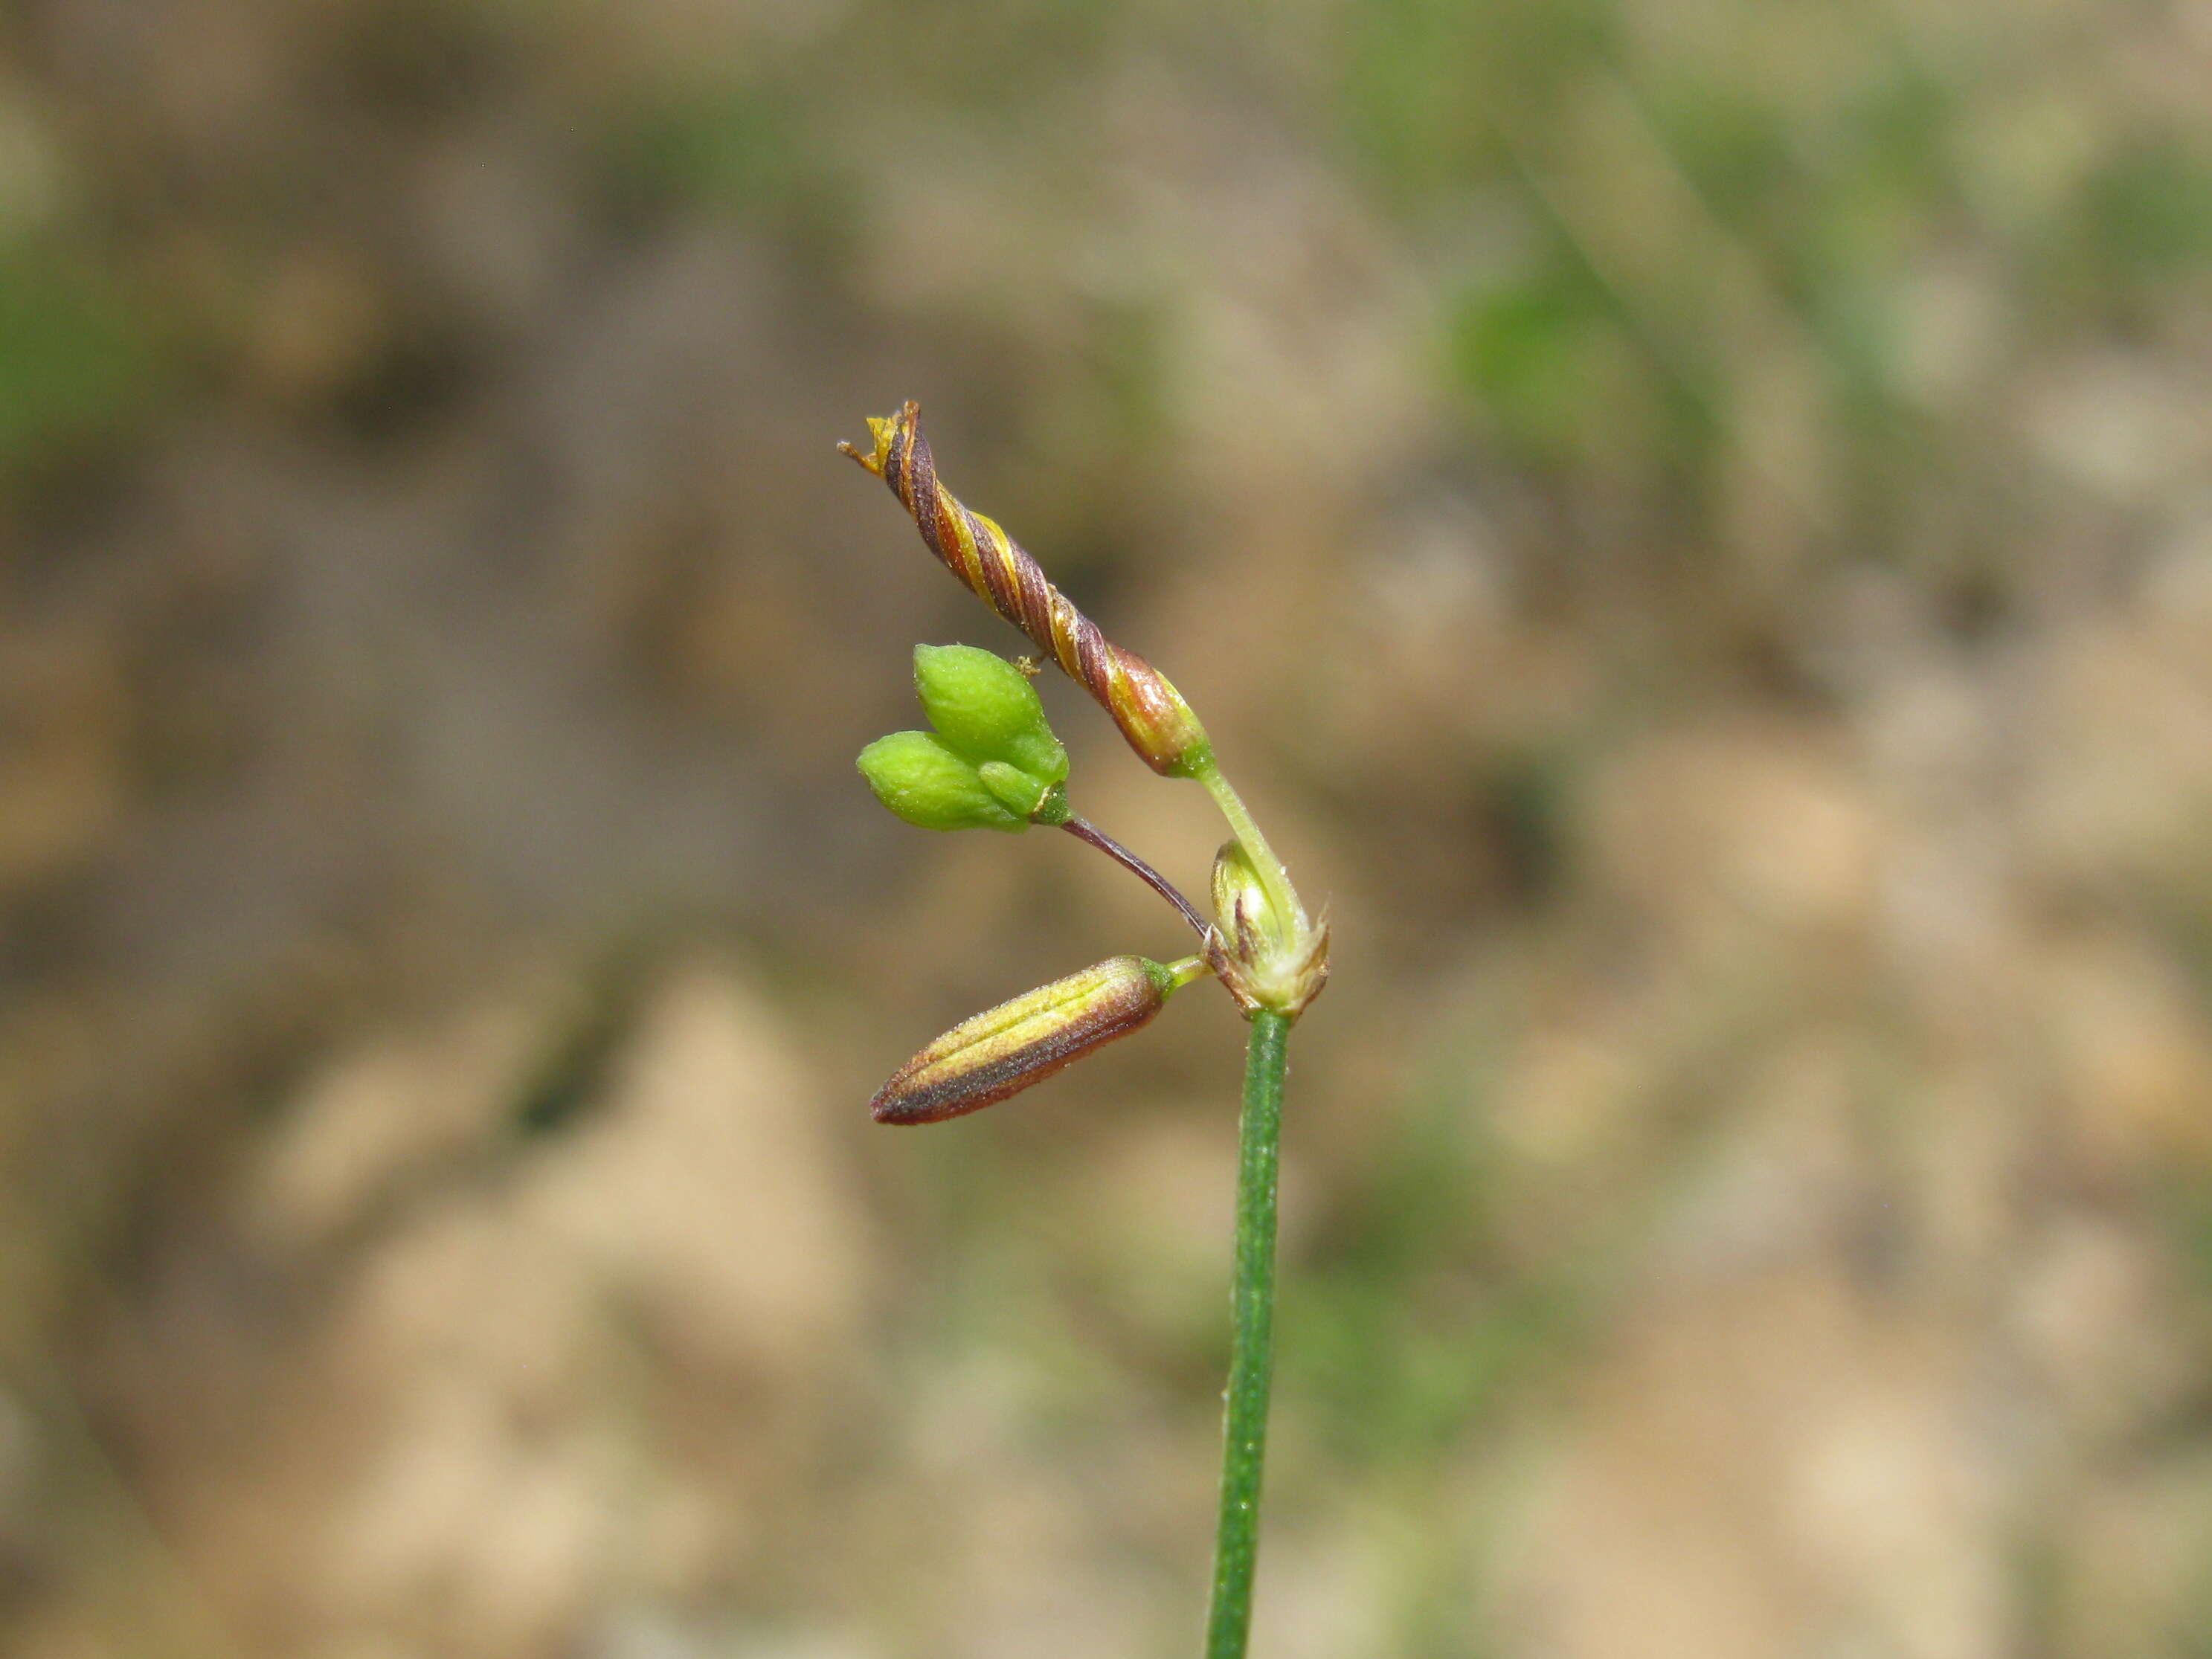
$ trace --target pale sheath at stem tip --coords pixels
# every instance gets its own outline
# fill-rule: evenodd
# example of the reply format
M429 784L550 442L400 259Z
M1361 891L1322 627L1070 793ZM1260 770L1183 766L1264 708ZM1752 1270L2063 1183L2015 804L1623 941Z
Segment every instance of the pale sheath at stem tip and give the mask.
M1204 946L1206 962L1248 1019L1264 1008L1297 1019L1324 988L1328 977L1329 927L1327 914L1310 922L1291 892L1288 914L1278 904L1244 843L1233 838L1218 850L1211 890L1216 915Z

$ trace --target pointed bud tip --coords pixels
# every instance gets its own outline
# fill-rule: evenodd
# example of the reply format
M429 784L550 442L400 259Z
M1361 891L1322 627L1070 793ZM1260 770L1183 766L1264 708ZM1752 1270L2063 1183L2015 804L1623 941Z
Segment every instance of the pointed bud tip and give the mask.
M848 441L840 441L837 448L877 477L884 477L891 444L902 428L910 430L918 416L918 404L909 399L892 416L866 418L872 441L872 450L865 451Z

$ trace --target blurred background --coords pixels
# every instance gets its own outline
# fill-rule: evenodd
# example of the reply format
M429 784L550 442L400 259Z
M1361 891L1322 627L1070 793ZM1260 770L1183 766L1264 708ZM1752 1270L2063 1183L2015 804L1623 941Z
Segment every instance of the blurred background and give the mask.
M2212 1652L2212 14L2189 3L1841 4L1829 0L1313 0L1273 6L778 0L19 0L0 14L0 1649L33 1659L1126 1659L1195 1650L1216 1474L1240 1023L1201 986L1145 1033L1008 1107L925 1132L874 1129L863 1103L924 1040L988 1003L1115 951L1181 949L1172 915L1067 837L928 836L883 813L852 770L864 741L914 723L912 643L1022 645L933 562L891 498L831 448L916 397L948 480L1189 694L1309 896L1334 905L1336 978L1293 1045L1278 1406L1257 1652L1276 1659L2118 1659ZM1081 809L1197 889L1220 832L1197 789L1154 779L1072 687L1047 681Z

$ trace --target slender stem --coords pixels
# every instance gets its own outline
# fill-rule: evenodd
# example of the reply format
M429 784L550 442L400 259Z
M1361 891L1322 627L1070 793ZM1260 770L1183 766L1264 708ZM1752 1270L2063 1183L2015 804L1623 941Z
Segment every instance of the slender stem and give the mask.
M1212 971L1211 965L1203 957L1194 955L1163 965L1172 978L1172 988L1179 988Z
M1306 915L1291 885L1286 871L1236 790L1208 753L1204 764L1190 773L1210 793L1251 861L1265 890L1271 908L1281 917L1285 926L1304 926Z
M1206 1659L1244 1659L1249 1636L1271 1380L1279 1149L1289 1017L1263 1009L1252 1017L1243 1096L1232 1312L1232 1354L1226 1397L1224 1465Z
M1207 937L1209 926L1187 897L1152 866L1097 827L1079 816L1071 816L1059 826L1088 844L1102 851L1142 879L1180 912L1202 941Z

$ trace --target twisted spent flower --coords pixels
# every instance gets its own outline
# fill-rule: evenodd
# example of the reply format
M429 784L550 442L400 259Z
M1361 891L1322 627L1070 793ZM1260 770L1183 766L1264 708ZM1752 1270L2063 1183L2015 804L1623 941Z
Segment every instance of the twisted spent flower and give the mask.
M1047 579L1037 562L994 521L966 507L940 483L927 441L920 430L918 403L909 400L890 416L868 418L873 445L871 453L842 442L839 450L884 480L913 517L929 549L970 589L1025 635L1105 708L1136 752L1156 771L1167 775L1194 775L1212 761L1210 743L1195 714L1167 678L1139 654L1115 645Z

